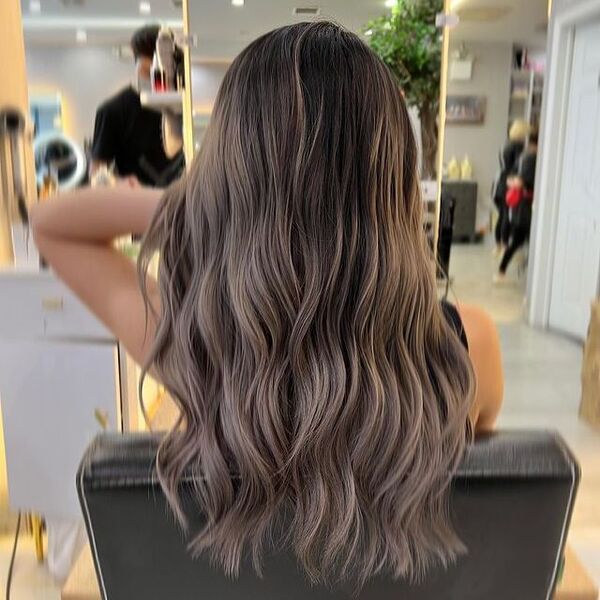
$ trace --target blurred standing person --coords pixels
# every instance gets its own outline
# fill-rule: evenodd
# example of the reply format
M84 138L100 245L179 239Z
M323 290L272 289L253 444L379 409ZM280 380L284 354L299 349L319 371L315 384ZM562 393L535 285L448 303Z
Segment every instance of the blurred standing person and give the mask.
M501 283L505 281L507 268L515 253L529 239L532 219L532 206L534 198L535 175L536 171L538 137L537 132L532 132L529 136L527 148L519 162L518 174L508 180L509 189L508 193L516 195L515 207L511 209L509 215L511 226L510 242L505 251L499 267L499 271L494 277L494 283Z
M151 91L151 70L158 34L160 29L158 25L148 25L137 30L132 36L131 44L136 66L136 86L129 85L103 103L98 109L96 114L92 150L91 177L102 167L111 168L114 164L114 169L119 177L135 177L141 184L156 187L165 187L178 178L182 174L184 166L184 156L181 150L170 156L166 153L163 137L163 117L161 112L141 106L140 92Z
M493 193L493 200L498 212L498 217L495 229L495 254L500 255L508 245L510 234L510 226L506 196L508 188L507 182L509 178L517 174L520 156L523 152L527 136L529 132L529 124L524 120L517 118L510 127L508 139L499 155L500 170Z

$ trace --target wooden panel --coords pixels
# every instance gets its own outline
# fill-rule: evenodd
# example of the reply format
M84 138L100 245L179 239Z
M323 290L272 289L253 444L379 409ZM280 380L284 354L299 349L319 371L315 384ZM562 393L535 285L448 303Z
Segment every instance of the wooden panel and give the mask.
M565 563L563 575L554 597L554 600L597 600L598 596L598 590L573 551L567 546L565 553Z
M64 586L61 593L61 600L101 600L101 596L93 564L91 552L89 545L86 545L75 565Z
M2 76L2 83L0 87L0 108L9 107L18 109L29 120L29 108L24 44L20 0L0 0L0 72ZM0 210L0 265L12 264L13 259L9 231L9 227L4 210ZM30 139L25 149L27 166L27 187L28 201L32 203L36 199L35 171L32 146ZM28 126L28 135L29 139L32 130Z

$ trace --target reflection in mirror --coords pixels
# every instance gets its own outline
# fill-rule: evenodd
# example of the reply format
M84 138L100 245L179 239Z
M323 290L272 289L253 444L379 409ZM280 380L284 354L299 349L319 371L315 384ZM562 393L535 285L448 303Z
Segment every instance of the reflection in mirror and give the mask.
M71 189L81 183L85 177L87 161L80 146L62 132L63 125L62 114L62 100L59 93L46 95L30 95L30 111L33 127L34 153L37 187L42 190L48 179L49 171L51 171L53 181L58 189Z
M181 2L170 0L154 0L142 3L117 0L86 0L82 2L41 1L37 3L22 0L21 4L33 140L39 198L44 200L67 189L88 183L96 162L99 166L93 175L97 184L112 184L117 177L135 176L144 185L163 187L183 173L184 162L181 144L176 145L181 119L181 95L153 96L151 78L158 31L163 26L174 33L176 43L182 41L183 17ZM142 391L145 414L139 407L137 391L140 370L121 348L119 371L123 430L144 429L146 416L153 427L163 430L171 420L163 389L147 378ZM138 241L127 238L118 241L119 247L133 258L138 252ZM133 36L149 26L153 26L154 35Z
M156 0L142 5L104 0L88 0L84 3L74 2L52 2L32 3L22 0L22 8L31 119L35 138L37 182L42 195L52 190L77 186L87 182L90 168L103 164L115 176L135 175L141 182L150 185L165 185L173 178L165 172L178 160L179 167L172 169L177 177L184 163L179 148L163 141L177 128L169 127L173 122L162 118L162 106L140 107L141 92L150 90L150 71L155 44L149 44L148 57L132 54L131 39L135 31L148 24L165 25L180 39L183 25L181 5L168 0ZM142 139L131 132L142 122L147 133L143 144L146 149L153 147L155 152L141 150L136 156L124 156L136 145L124 138ZM130 103L116 105L115 98L124 99ZM98 110L110 104L110 111Z
M61 130L62 124L62 103L60 93L46 95L30 95L30 108L34 129L34 136L49 131Z
M506 1L500 6L487 0L452 0L451 9L459 18L459 24L450 31L442 201L442 212L454 211L452 256L449 267L454 289L460 300L484 304L499 321L516 319L521 315L526 278L527 240L531 219L537 131L539 125L544 78L548 0ZM511 192L527 199L518 209L509 207Z

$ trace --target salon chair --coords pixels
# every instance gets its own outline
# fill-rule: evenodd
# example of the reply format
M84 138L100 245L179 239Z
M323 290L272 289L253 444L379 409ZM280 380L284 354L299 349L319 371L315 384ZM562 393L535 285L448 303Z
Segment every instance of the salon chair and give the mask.
M187 551L185 535L176 523L154 474L154 461L160 437L152 435L100 435L84 455L78 474L77 485L99 582L104 598L111 600L308 600L545 600L551 598L560 572L562 555L580 474L577 463L561 438L553 432L496 432L478 439L467 452L454 479L450 503L453 522L468 551L446 570L440 567L430 570L422 582L416 585L382 576L372 580L359 592L354 588L329 589L311 586L305 579L290 551L273 552L264 559L264 578L258 578L249 564L243 564L238 580L229 579L205 557L194 560ZM188 480L181 485L185 509L191 516L191 529L197 528L203 518L192 507Z

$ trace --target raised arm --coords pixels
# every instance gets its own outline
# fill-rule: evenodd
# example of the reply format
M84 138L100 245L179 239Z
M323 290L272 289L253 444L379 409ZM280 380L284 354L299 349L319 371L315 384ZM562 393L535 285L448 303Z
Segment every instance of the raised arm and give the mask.
M34 236L40 253L58 275L124 345L133 358L140 363L144 361L155 332L155 323L150 310L147 319L135 263L113 247L112 241L121 235L145 233L161 197L162 191L148 188L121 185L113 188L85 188L62 196L37 206L31 212L30 220ZM147 283L151 303L158 314L160 309L156 281L149 277Z

